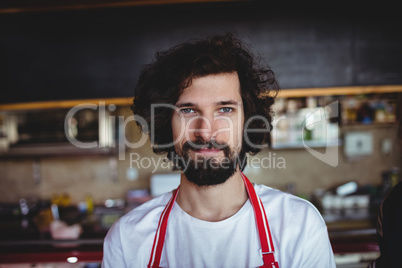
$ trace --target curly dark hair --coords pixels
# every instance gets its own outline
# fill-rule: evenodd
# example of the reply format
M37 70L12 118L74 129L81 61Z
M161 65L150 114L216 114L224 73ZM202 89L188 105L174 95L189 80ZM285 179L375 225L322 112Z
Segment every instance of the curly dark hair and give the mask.
M260 67L252 54L238 38L232 32L222 35L216 35L203 39L192 40L178 45L164 51L157 52L153 62L145 66L140 75L135 90L135 97L131 108L135 115L141 116L147 123L147 127L136 121L142 132L149 134L148 127L154 119L153 127L152 148L155 153L168 153L168 158L174 151L173 146L168 148L159 145L169 144L173 142L171 123L172 109L164 108L155 110L154 118L151 118L151 104L168 104L175 105L183 90L191 84L192 79L212 74L237 72L239 78L244 109L244 115L245 123L251 117L257 115L263 117L267 120L252 120L248 127L254 129L272 129L272 114L271 107L279 90L279 83L270 67ZM262 145L270 145L270 132L255 132L247 133L249 141L253 144ZM252 155L258 153L261 149L244 142L244 136L241 155L248 153ZM269 121L269 127L265 123Z

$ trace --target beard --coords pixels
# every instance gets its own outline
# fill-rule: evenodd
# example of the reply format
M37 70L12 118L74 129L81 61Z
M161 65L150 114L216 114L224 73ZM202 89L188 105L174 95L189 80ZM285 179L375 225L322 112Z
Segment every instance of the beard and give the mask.
M197 140L193 142L188 141L184 143L179 156L177 154L174 158L174 163L185 175L189 181L199 186L212 186L221 184L225 182L236 172L239 160L244 158L244 154L240 153L240 158L238 153L231 149L227 144L214 141L205 142L200 140ZM215 149L219 149L224 153L224 157L220 159L216 157L211 157L207 158L205 157L193 159L190 156L190 151L196 152L202 148Z

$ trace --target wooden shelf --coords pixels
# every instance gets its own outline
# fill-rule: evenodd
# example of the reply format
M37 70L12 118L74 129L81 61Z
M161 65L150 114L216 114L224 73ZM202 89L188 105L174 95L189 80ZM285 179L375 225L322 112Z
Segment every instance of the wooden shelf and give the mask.
M53 101L31 102L24 103L4 104L0 104L0 111L6 111L25 110L46 109L69 108L74 107L78 105L93 104L99 105L101 103L108 105L113 104L117 106L127 106L132 104L132 98L109 98L105 99L92 99L70 100Z
M402 92L402 85L381 85L377 86L361 86L339 87L316 88L294 89L283 89L279 92L278 97L281 98L306 97L311 96L319 96L342 95L349 95L370 94L389 93Z
M377 94L382 93L389 93L402 92L402 85L381 85L379 86L361 86L339 87L315 88L289 89L283 89L278 93L278 98L290 98L297 97L318 96L341 95ZM102 102L106 105L113 104L119 106L124 106L131 105L132 101L132 97L126 97L122 98L91 99L71 100L47 101L8 104L0 104L0 111L43 109L68 108L87 103L96 104Z
M355 122L357 123L342 123L342 129L353 130L367 129L376 128L392 128L398 126L398 122L394 122L376 123L376 122L364 124L365 123L359 123Z

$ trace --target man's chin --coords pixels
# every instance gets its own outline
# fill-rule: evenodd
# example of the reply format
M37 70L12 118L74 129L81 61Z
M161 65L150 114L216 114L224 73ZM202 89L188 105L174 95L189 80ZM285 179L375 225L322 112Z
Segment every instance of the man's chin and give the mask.
M210 186L222 184L228 180L235 172L237 170L236 165L236 160L225 157L221 159L209 158L207 159L203 158L199 161L195 161L191 159L182 163L183 164L180 168L185 175L188 181L192 182L199 186Z
M223 168L218 163L214 164L209 163L205 166L203 165L199 165L192 163L186 169L182 170L188 180L193 183L199 186L212 186L222 184L224 183L235 173L236 169L232 164L227 167Z

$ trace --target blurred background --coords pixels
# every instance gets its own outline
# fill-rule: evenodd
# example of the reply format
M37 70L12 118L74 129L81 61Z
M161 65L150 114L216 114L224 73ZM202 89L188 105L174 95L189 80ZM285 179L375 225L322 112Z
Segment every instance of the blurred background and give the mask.
M130 107L140 69L153 59L155 53L189 39L231 31L237 33L265 63L269 64L276 74L282 88L275 105L275 119L270 148L250 158L245 172L251 181L282 190L309 200L319 209L327 224L338 267L366 267L368 262L379 256L376 232L376 219L381 201L400 180L402 133L400 129L402 92L402 47L401 24L394 6L340 6L333 4L319 6L280 4L267 1L199 1L193 0L141 1L137 0L117 1L19 1L2 1L0 6L0 267L98 267L102 257L102 243L107 230L123 214L146 201L177 186L179 174L162 156L152 154L149 140L144 140L133 119Z

